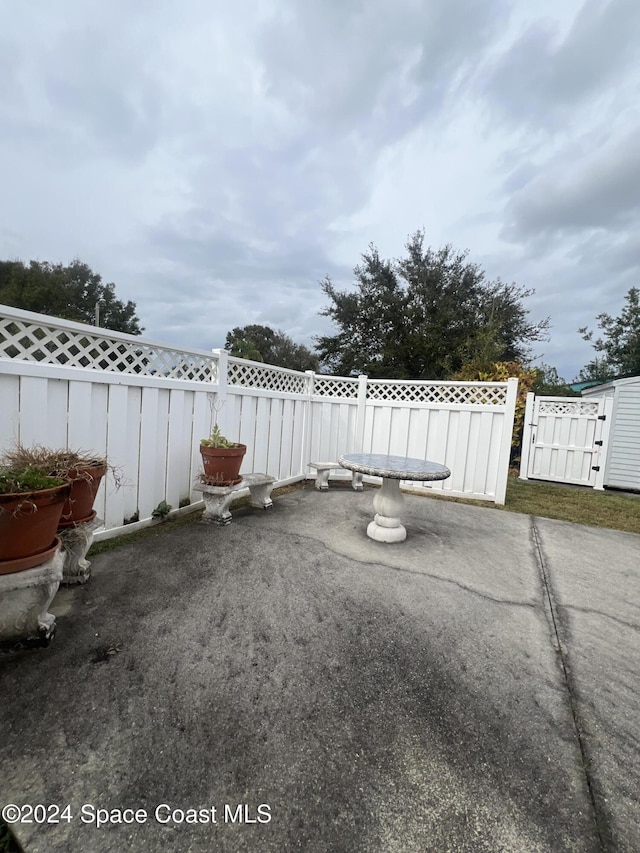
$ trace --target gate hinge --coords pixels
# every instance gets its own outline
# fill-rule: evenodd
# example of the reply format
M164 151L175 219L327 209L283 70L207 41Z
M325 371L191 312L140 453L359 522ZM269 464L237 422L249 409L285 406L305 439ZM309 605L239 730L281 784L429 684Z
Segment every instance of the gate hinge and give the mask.
M603 445L603 440L598 440L594 442L595 446L599 446L602 447Z
M592 466L592 470L598 472L600 470L600 466L598 465L596 466Z
M601 415L596 418L601 421L605 421L607 417L606 415Z

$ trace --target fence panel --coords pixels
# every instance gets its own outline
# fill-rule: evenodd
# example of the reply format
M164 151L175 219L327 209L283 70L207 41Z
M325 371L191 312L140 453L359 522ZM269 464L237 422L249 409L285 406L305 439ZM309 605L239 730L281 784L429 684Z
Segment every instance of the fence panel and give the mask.
M454 495L504 502L509 447L513 423L513 406L490 404L471 405L458 403L383 402L367 401L363 451L421 458L439 462L450 468L452 475L447 480L430 483L410 483L412 488L440 491ZM515 389L510 393L515 402Z
M257 472L267 473L282 481L303 476L304 470L301 466L301 448L304 437L306 397L300 394L228 385L226 391L226 403L218 414L222 432L232 440L237 440L247 445L247 451L240 473Z
M310 434L308 456L306 462L336 461L341 454L356 451L356 434L357 404L356 400L347 401L341 398L333 399L323 399L313 395L310 411ZM344 478L352 476L345 469Z
M4 412L0 437L0 451L9 449L15 441L27 446L40 444L53 448L69 447L106 457L117 470L118 488L111 470L102 481L94 506L106 529L119 529L136 514L146 520L162 500L177 508L180 501L191 498L191 484L200 465L199 438L207 433L208 415L207 395L212 385L180 382L85 370L0 359L0 411Z

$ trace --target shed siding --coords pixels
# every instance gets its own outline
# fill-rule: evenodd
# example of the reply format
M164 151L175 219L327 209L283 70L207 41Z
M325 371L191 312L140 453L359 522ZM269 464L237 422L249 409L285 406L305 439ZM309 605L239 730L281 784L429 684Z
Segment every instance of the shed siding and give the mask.
M640 377L637 381L617 384L616 391L612 427L605 484L615 488L640 489Z
M583 398L604 397L613 397L615 392L614 385L608 385L594 386L593 388L585 389L580 393Z

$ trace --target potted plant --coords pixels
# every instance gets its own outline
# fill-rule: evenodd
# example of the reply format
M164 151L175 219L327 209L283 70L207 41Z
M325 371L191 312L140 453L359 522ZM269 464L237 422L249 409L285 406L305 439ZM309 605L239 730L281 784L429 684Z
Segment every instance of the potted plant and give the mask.
M60 477L49 477L36 470L28 468L4 467L0 469L0 574L18 572L41 565L52 557L60 544L56 534L64 503L71 489L70 484Z
M230 441L221 434L219 426L215 424L209 438L200 440L200 449L204 470L204 480L208 485L221 486L235 485L241 481L239 473L243 458L247 450L246 445Z
M3 464L15 469L28 469L39 472L44 475L59 478L69 483L71 488L62 510L59 528L63 529L91 521L95 516L93 506L100 483L110 466L105 458L97 458L90 453L67 449L51 449L37 445L31 448L26 448L19 445L4 455Z

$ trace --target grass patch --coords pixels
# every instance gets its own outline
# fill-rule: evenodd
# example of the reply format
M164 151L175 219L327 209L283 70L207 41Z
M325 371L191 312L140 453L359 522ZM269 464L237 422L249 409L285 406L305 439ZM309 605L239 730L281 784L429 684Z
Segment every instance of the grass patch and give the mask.
M607 491L598 491L585 487L566 486L539 481L518 481L518 472L510 471L508 479L505 505L499 506L492 502L452 497L430 493L428 497L524 514L640 534L640 496L628 495Z
M598 491L584 487L569 487L534 481L518 482L516 475L510 475L508 481L505 510L561 520L593 526L613 529L640 534L640 497L625 495L609 491Z
M192 524L200 520L202 515L202 509L197 509L193 512L174 518L168 518L150 526L134 532L93 543L88 553L88 558L121 546L153 538L180 527Z

